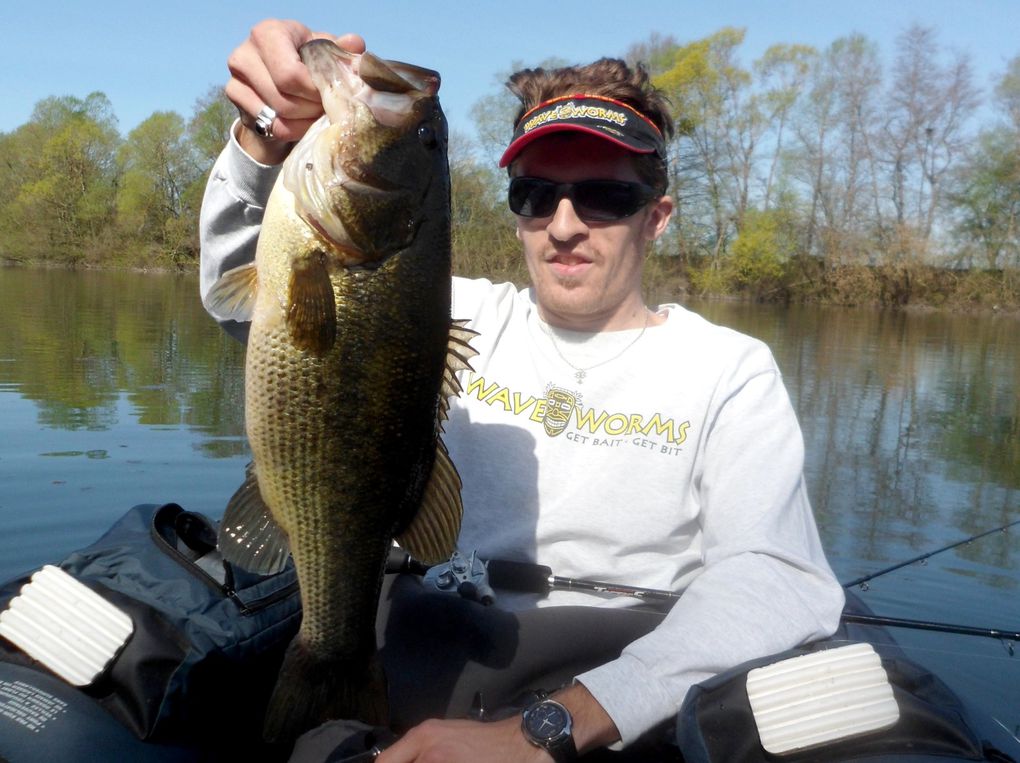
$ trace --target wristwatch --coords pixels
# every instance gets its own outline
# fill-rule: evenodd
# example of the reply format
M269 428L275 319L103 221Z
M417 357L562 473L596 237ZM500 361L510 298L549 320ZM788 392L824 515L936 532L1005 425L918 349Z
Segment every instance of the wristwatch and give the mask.
M532 744L546 750L557 763L571 763L577 759L577 750L572 734L572 718L570 712L560 703L550 699L543 699L527 707L522 713L522 728L525 738Z

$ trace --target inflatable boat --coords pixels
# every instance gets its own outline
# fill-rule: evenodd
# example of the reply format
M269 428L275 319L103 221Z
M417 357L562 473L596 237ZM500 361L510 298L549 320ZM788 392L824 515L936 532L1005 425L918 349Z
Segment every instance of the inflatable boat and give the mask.
M0 760L18 763L33 761L348 761L370 760L392 732L341 721L330 737L313 731L292 745L269 745L261 740L261 721L282 655L300 622L300 599L292 565L272 576L251 575L224 562L215 549L215 523L178 505L134 506L93 545L0 587ZM600 751L583 759L634 761L789 761L908 761L965 760L1020 761L1020 741L992 719L982 718L935 675L910 661L883 627L861 623L870 613L850 594L844 623L834 637L734 668L692 689L678 715L623 752ZM398 560L388 578L379 632L396 733L428 717L504 718L538 689L554 689L588 667L612 658L624 645L655 627L669 602L631 608L552 607L516 614L478 603L487 591L473 560L436 574ZM461 577L461 597L440 591ZM340 740L324 752L321 739Z

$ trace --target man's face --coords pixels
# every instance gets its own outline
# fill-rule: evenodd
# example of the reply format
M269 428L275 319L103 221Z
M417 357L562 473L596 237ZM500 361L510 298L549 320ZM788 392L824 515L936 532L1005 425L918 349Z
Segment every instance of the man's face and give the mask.
M542 218L517 217L517 236L521 242L542 318L553 325L581 331L616 330L644 326L645 314L640 288L646 245L663 233L673 208L672 200L664 196L626 219L604 222L585 221L578 216L569 197L560 199L554 213ZM630 153L603 139L575 133L542 137L525 148L513 164L512 175L544 178L559 183L596 179L639 181Z

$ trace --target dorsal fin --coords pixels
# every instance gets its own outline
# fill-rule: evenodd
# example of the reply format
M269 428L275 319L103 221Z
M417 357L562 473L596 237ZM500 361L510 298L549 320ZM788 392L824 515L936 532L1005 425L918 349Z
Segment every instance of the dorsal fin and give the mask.
M440 431L444 421L448 419L449 400L462 392L462 386L456 374L464 370L471 370L470 359L479 353L470 344L470 340L479 335L477 331L467 328L468 320L456 320L451 322L447 356L440 393L438 416Z

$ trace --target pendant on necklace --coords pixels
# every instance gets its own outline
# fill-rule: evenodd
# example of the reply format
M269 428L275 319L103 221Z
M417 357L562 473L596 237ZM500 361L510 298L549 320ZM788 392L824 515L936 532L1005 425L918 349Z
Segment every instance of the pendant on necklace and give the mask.
M581 384L586 376L586 372L582 369L577 369L575 375L578 384Z

